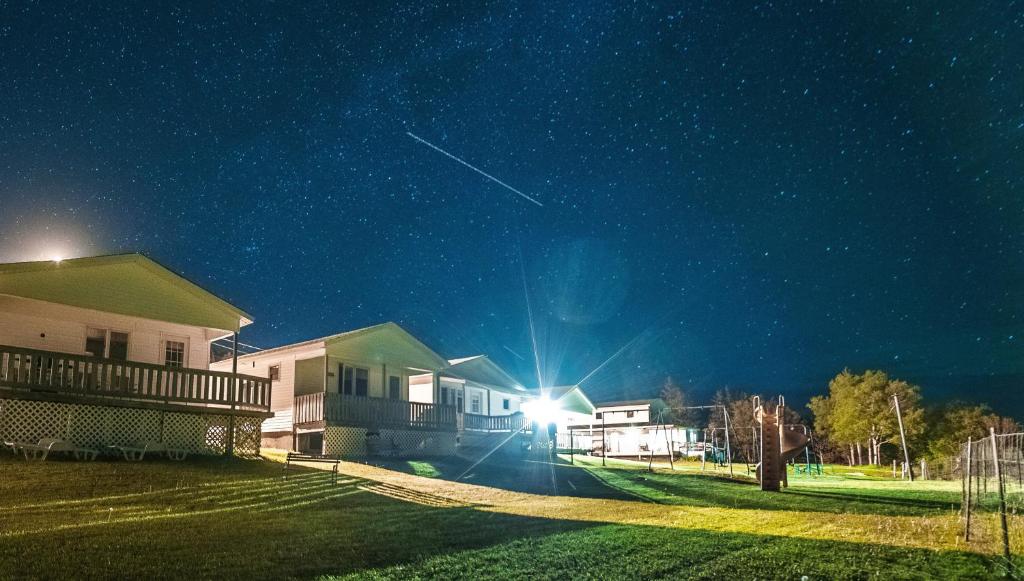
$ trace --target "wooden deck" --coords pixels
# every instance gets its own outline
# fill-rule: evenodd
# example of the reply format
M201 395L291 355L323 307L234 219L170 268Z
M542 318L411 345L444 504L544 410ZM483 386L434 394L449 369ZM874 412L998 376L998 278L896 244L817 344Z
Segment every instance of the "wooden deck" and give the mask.
M219 411L269 413L270 405L271 381L267 378L205 370L170 367L130 361L123 361L16 347L0 346L0 387L6 396L17 398L74 401L78 399L92 403L107 401L121 405L144 404L170 406L210 407Z
M296 396L294 403L294 422L295 426L318 427L329 425L360 427L369 429L388 428L405 428L431 430L452 431L457 430L457 415L455 406L438 405L371 397L349 396L336 393L321 393Z

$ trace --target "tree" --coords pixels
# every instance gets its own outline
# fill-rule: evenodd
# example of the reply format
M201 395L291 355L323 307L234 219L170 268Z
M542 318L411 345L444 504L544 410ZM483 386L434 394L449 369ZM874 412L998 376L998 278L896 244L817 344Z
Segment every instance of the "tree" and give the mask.
M815 426L825 431L835 443L850 447L851 464L854 457L859 464L864 462L862 445L866 445L869 464L880 464L881 444L889 443L901 446L898 420L893 409L893 397L899 397L904 429L909 448L913 449L922 443L925 430L924 412L921 406L920 388L904 381L890 378L884 371L868 370L861 374L855 374L845 369L829 382L829 396L814 398L809 406L815 413Z
M665 380L660 392L660 397L665 403L668 409L666 421L677 425L686 423L690 415L687 411L682 409L688 405L687 400L683 391L669 376Z
M931 427L928 433L927 456L936 461L959 455L962 446L968 438L980 439L988 436L990 428L995 428L998 433L1011 433L1020 431L1020 426L1011 418L1000 416L984 405L968 405L955 402L932 411L929 423Z

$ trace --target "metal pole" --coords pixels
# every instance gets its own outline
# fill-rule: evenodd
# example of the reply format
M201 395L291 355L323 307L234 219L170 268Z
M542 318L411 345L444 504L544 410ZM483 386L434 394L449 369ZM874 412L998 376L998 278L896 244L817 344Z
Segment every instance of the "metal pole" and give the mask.
M674 435L670 435L675 430L674 424L665 431L666 437L666 442L668 450L670 466L670 470L674 470L674 452L673 447L674 439ZM662 410L662 417L664 414L664 410Z
M895 409L898 421L900 432L901 441L903 449L908 475L911 482L914 480L912 466L909 460L909 452L907 447L904 428L902 420L901 411L899 403L898 395L894 394L893 397L895 404Z
M605 413L602 413L602 466L606 466L607 448L606 438Z
M705 469L707 446L707 430L705 427L704 432L704 439L702 448L701 459L701 471L703 472Z
M570 426L569 433L569 440L570 447L569 445L570 457L570 464L574 464L574 460L573 437L573 431Z
M967 442L966 457L966 489L964 495L965 525L965 541L970 541L971 508L972 496L971 484L972 474L972 440L970 435Z
M994 472L996 480L999 502L1000 523L1002 535L1003 555L1007 563L1009 577L1013 577L1013 563L1011 559L1006 512L1006 507L1004 490L1001 469L999 463L999 454L995 431L994 427L990 427L990 436L992 443L992 447L994 466Z
M235 409L237 397L237 385L238 379L237 375L238 357L238 332L233 332L232 349L232 368L231 391L230 395L231 399L231 410ZM229 417L229 422L225 452L226 457L234 454L235 418L233 412Z
M653 472L653 463L654 451L650 438L648 441L650 457L649 458L649 465L648 467L649 471ZM655 442L657 439L658 431L660 427L660 422L661 416L660 413L657 419L656 430L654 440Z
M804 434L807 438L807 443L805 446L805 459L807 471L806 472L807 476L811 476L810 455L810 437L808 433L808 428L805 426L803 426Z
M729 416L727 407L723 406L725 430L725 438L726 454L728 461L730 476L733 476L733 469L730 444L729 431Z

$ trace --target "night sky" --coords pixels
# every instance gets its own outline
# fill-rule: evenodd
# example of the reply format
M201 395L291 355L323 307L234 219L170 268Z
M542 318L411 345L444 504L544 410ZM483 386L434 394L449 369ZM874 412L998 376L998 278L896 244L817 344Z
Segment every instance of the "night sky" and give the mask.
M532 387L538 383L529 313L544 385L576 382L617 353L583 383L594 400L651 395L669 374L701 399L723 385L804 399L843 368L881 368L922 385L927 396L988 400L1007 414L1024 410L1024 21L1022 5L1006 2L787 4L678 3L658 5L590 2L567 5L469 2L441 7L251 2L211 6L0 2L0 261L142 251L250 312L257 319L241 340L269 347L393 319L449 358L486 352ZM540 207L407 136L410 131L538 200Z

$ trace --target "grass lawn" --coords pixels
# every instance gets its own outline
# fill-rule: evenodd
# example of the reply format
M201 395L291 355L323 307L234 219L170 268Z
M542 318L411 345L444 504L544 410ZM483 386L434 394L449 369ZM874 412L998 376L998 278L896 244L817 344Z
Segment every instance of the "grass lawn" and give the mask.
M958 483L905 483L852 475L794 479L788 492L763 494L753 485L691 470L647 472L639 463L578 458L572 466L557 458L495 459L472 468L459 483L452 481L470 466L463 461L393 461L382 467L343 462L341 482L333 486L327 473L317 470L297 471L282 481L280 465L272 461L199 459L178 463L161 461L27 462L0 454L0 578L307 578L328 577L379 578L699 578L818 579L853 578L990 578L998 571L990 538L964 546L955 509L959 496ZM1015 539L1017 552L1024 552L1020 537ZM1018 518L1013 530L1024 530Z

